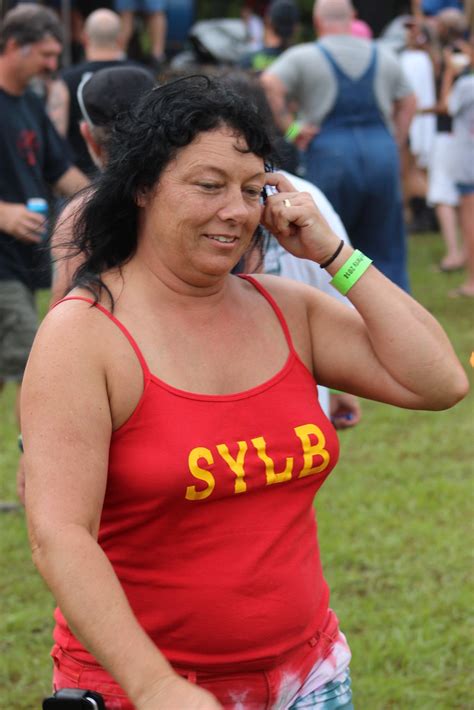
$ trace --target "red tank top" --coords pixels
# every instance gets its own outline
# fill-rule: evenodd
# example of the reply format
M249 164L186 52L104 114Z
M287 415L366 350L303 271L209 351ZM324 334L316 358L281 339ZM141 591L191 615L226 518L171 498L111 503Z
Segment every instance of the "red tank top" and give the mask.
M313 500L316 493L338 460L338 442L335 430L319 406L314 378L295 352L284 317L272 297L253 279L246 277L268 301L281 323L290 351L285 365L274 377L248 391L225 395L207 395L187 392L172 387L152 374L132 336L110 312L97 305L121 330L132 345L143 368L144 391L136 409L126 423L113 433L110 446L108 479L100 527L99 542L111 562L139 622L173 665L218 671L222 663L236 669L272 667L281 655L314 636L327 615L329 593L321 568ZM80 660L95 662L69 629L60 610L56 611L55 641Z

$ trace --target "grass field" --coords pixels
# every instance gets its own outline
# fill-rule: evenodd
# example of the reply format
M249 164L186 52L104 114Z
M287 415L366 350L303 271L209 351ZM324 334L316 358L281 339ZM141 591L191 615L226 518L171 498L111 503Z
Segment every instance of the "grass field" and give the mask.
M341 433L341 462L318 496L317 504L323 562L332 591L332 602L353 650L352 675L356 710L466 710L474 708L473 691L473 525L474 394L449 411L438 413L406 411L364 401L364 421L354 430ZM0 709L5 710L38 710L42 697L49 692L52 599L33 567L27 545L23 511L0 513L0 553L2 558L0 633ZM438 235L411 237L410 260L414 295L442 322L473 381L469 358L474 346L474 305L472 301L447 299L446 292L460 282L461 275L435 273L431 266L440 259L441 245ZM12 386L0 398L0 500L14 500L16 452Z

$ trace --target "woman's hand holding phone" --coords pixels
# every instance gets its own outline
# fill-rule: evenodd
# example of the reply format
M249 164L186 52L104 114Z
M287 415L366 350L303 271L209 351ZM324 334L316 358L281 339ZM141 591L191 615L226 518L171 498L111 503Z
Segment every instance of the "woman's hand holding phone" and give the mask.
M261 222L278 240L287 251L300 258L304 258L323 263L333 254L340 242L339 238L332 230L318 209L310 194L296 191L290 181L281 173L268 173L265 188L266 196L263 207Z

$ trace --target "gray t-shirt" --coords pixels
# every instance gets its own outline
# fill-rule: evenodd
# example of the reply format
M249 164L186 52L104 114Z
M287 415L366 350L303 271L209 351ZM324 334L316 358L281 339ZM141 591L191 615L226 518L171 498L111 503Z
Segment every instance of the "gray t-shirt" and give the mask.
M457 79L448 98L448 109L453 118L453 149L450 157L451 173L455 181L459 183L474 184L474 75L472 74Z
M269 68L268 72L277 76L284 84L288 90L289 95L297 101L299 108L299 119L317 125L321 124L334 105L337 93L337 85L333 70L327 58L313 41L293 47L284 52ZM375 42L377 49L377 60L375 80L375 98L387 125L392 127L391 118L393 107L393 101L413 93L411 86L403 71L398 57L389 49ZM342 70L353 78L361 77L368 67L371 59L374 42L346 34L325 36L320 42L331 54Z

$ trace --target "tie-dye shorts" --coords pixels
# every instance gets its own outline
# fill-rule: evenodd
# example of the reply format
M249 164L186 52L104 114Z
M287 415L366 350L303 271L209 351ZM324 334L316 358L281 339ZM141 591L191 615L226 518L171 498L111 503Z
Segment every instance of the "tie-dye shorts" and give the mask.
M352 698L351 681L349 669L347 669L338 680L331 681L327 683L321 688L298 698L291 705L287 710L353 710Z

